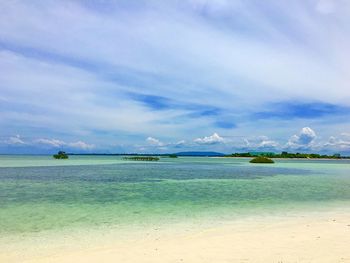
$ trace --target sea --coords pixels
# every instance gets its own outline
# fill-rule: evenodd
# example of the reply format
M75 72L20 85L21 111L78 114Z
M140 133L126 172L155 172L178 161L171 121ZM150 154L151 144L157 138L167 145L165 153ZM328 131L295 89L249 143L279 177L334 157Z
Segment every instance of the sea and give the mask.
M350 205L350 160L276 159L274 164L250 164L248 158L196 157L161 158L157 161L149 162L125 160L120 156L72 156L67 160L57 160L48 155L0 155L0 235L4 241L8 237L24 237L49 231L54 232L103 228L123 229L165 224L175 224L186 221L197 222L208 220L220 222L251 217L255 215L266 216L287 214L292 215L301 211L321 211L333 209L348 209Z

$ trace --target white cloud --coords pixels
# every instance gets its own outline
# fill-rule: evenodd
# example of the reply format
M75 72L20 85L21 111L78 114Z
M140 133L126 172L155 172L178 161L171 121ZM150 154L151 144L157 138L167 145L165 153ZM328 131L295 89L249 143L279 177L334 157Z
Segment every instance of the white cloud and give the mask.
M161 141L157 139L152 137L148 137L146 140L148 143L149 144L153 146L157 146L161 147L166 145L165 144L161 142Z
M6 142L7 144L14 145L22 145L27 144L21 139L20 135L16 135L16 136L9 137L8 141L7 139Z
M300 135L295 135L291 136L286 146L288 147L295 148L309 146L312 144L316 137L317 137L315 132L309 127L305 127L303 128L302 128L299 134Z
M49 146L57 148L65 145L67 144L63 141L55 139L51 139L41 138L42 139L38 139L33 142L40 144L49 145Z
M316 137L316 133L309 127L303 127L299 135L299 142L302 144L310 144Z
M324 147L329 149L329 148L333 150L348 151L350 150L350 141L346 141L346 140L339 139L333 136L331 136L328 141L323 145Z
M225 141L224 138L220 137L217 133L213 133L213 135L204 137L202 138L198 138L194 139L194 142L200 144L206 144L208 145L222 143Z
M293 135L293 137L292 135L288 141L287 146L291 146L298 145L299 140L299 136L295 135Z
M344 132L340 134L342 135L340 136L350 137L350 133Z
M268 137L263 135L263 136L254 137L250 138L251 139L245 138L243 140L245 149L246 148L252 150L259 148L276 148L280 146L281 145L277 142L273 140L272 140Z
M73 148L76 148L85 150L89 150L94 148L94 145L93 144L89 144L82 141L79 141L75 142L67 143L67 145Z
M40 138L42 139L38 139L34 140L34 143L39 144L45 145L56 148L64 147L68 147L73 148L84 150L89 150L94 148L94 145L83 142L84 141L69 142L61 141L63 140L54 139Z
M260 148L275 148L279 146L279 143L273 140L265 139L267 140L262 140L258 146Z
M187 144L186 143L186 141L185 140L181 140L177 142L176 141L175 145L180 146Z

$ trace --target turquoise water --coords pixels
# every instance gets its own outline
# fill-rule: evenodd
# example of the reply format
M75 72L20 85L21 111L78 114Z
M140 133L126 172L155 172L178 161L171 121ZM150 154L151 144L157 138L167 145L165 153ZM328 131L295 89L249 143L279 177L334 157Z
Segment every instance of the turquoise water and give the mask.
M160 222L174 222L208 217L215 218L230 218L253 214L264 214L302 209L312 210L338 206L348 206L350 202L350 160L277 160L275 164L249 164L249 159L227 158L199 158L186 157L174 159L164 157L158 162L145 162L125 161L115 156L71 156L69 160L55 160L48 156L0 156L0 235L15 234L23 234L51 230L107 226L144 225Z

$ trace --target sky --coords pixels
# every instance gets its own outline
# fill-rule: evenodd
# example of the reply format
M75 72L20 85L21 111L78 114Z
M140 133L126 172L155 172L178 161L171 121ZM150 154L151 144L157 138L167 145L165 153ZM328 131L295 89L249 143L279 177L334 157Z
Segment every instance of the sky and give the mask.
M346 0L303 0L287 1L235 0L129 1L84 0L78 1L23 0L19 1L0 1L0 153L52 153L62 149L69 152L124 153L166 153L186 151L215 151L227 153L251 151L274 151L336 153L350 154L350 2Z

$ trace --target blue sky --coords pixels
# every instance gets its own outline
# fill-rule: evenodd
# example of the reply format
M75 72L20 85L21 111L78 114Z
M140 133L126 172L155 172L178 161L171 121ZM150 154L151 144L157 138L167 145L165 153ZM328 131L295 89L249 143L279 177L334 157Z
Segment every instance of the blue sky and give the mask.
M229 152L255 150L268 151L306 151L350 154L350 3L344 0L246 1L232 0L134 1L0 1L0 153L51 153L61 149L74 152L172 152L193 150Z

